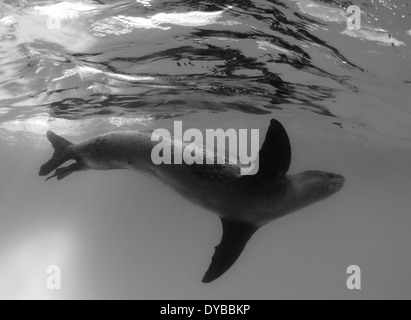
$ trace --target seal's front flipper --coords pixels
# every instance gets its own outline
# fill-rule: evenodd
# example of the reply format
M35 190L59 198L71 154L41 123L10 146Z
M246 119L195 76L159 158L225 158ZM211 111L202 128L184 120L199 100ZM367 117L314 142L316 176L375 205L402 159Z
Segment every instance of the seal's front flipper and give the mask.
M291 161L291 147L288 135L285 129L279 121L272 119L266 137L265 141L259 153L259 171L257 175L259 177L274 179L285 175L289 169Z
M225 273L236 261L239 257L244 249L247 243L252 236L259 228L259 227L246 223L222 219L221 218L223 226L223 236L220 245L216 247L215 253L212 259L212 262L202 281L205 283L209 283L215 280Z
M46 181L47 181L55 177L57 177L57 180L61 180L65 178L69 175L74 172L79 171L83 169L83 165L81 163L77 162L78 163L71 164L71 165L67 167L63 167L58 169L56 169L55 174L47 178Z

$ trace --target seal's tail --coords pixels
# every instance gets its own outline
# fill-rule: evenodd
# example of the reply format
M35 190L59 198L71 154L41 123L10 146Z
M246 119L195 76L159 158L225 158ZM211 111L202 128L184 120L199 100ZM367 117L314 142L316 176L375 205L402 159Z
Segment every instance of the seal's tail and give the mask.
M70 159L74 159L71 150L72 143L59 136L51 131L47 131L47 138L51 143L55 150L55 151L51 159L45 164L41 168L39 174L41 176L46 176Z

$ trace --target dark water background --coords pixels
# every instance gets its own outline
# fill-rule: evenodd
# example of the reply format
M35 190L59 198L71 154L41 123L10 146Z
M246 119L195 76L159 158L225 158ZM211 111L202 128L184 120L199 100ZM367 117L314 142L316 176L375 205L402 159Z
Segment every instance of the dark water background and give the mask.
M411 234L410 200L411 158L411 7L407 1L311 1L307 0L205 1L86 1L80 2L36 1L0 1L0 298L209 298L213 299L352 298L411 298L410 256ZM171 128L174 120L183 120L185 128L259 128L263 134L273 116L281 121L288 130L293 147L292 173L308 170L321 170L341 173L347 178L347 186L335 197L268 225L257 234L233 269L217 283L205 286L200 281L221 236L219 220L207 211L189 204L163 185L132 172L123 171L78 173L61 182L45 182L37 176L39 168L52 154L44 133L50 129L76 142L113 130L138 130L150 128ZM363 270L363 290L353 293L346 288L346 267L356 264ZM62 291L49 291L45 286L47 265L61 265L63 276ZM359 5L363 12L361 30L348 30L346 9L349 4ZM58 17L62 21L59 28L53 28Z

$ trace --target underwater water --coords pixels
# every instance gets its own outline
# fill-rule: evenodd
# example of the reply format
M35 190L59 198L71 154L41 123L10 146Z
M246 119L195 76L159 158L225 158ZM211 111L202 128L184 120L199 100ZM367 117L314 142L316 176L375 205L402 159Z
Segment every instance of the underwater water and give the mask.
M167 1L160 0L114 1L22 1L0 0L0 299L132 298L137 299L411 299L411 104L411 6L408 0L377 1L309 0ZM52 156L53 150L45 136L49 129L75 143L112 131L172 128L174 121L183 121L184 128L261 129L261 143L272 117L279 120L288 132L292 147L291 175L311 169L339 173L347 179L344 188L334 196L266 225L255 234L234 266L218 280L206 285L201 282L221 237L221 223L215 214L191 203L160 182L135 172L123 170L78 172L60 181L38 177L39 169ZM348 290L347 285L347 268L353 265L361 267L361 290ZM47 268L53 264L61 268L61 290L47 289ZM347 7L353 3L361 8L361 29L349 29Z

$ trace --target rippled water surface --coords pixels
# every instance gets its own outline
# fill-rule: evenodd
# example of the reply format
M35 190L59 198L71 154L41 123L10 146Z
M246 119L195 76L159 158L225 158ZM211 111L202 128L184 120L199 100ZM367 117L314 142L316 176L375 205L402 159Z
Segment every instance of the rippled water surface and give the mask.
M408 0L376 1L309 0L199 1L17 1L0 1L0 298L179 298L200 299L371 298L411 298L410 256L411 236L410 190L411 170L411 5ZM160 183L130 171L92 171L74 174L65 180L45 183L38 175L39 167L51 157L52 149L45 137L46 130L52 130L74 142L79 142L99 134L117 130L141 130L172 127L174 120L182 120L185 128L258 128L264 134L272 117L282 121L289 134L293 151L291 173L309 170L337 172L346 176L346 187L336 196L266 226L252 239L239 261L223 278L208 286L200 282L222 233L217 217L188 202ZM48 291L45 285L48 265L60 265L62 270L62 291ZM360 265L363 277L362 290L353 292L346 288L347 268L351 265ZM353 3L362 9L361 29L347 29L347 9Z

